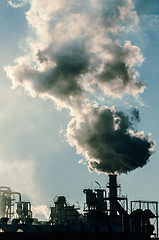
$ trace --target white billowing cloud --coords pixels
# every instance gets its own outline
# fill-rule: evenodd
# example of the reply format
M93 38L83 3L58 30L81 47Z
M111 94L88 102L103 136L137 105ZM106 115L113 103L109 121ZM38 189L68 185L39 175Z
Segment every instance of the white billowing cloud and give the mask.
M136 96L140 91L141 93L145 90L145 86L142 82L141 83L137 77L138 73L134 71L133 67L135 66L139 66L143 63L144 59L141 53L139 48L136 46L132 45L130 41L126 41L124 46L123 47L117 42L113 43L113 42L106 45L105 46L105 52L106 56L109 55L109 58L105 58L105 56L103 56L103 66L99 71L96 76L97 76L98 80L99 87L103 90L106 95L112 95L119 96L119 97L126 93Z
M15 8L23 7L28 1L29 0L9 0L8 3L9 5Z
M71 108L73 103L76 107L88 94L86 90L89 82L89 90L96 91L97 87L103 90L105 95L111 95L115 97L121 96L125 93L136 95L144 90L145 86L136 77L136 73L133 67L138 64L143 62L143 58L139 48L127 41L124 46L122 46L110 38L110 33L116 36L122 31L124 31L123 27L125 22L129 22L131 26L138 23L138 18L131 0L109 1L104 0L96 1L90 1L85 2L70 0L63 1L59 0L54 1L44 0L40 2L36 0L32 0L30 9L26 14L28 24L32 27L35 32L35 37L30 39L28 43L30 47L29 58L26 54L21 61L17 60L17 65L5 67L6 72L13 82L14 86L22 85L28 91L33 95L38 95L42 97L50 98L63 107L64 103L66 107Z
M66 44L55 52L52 57L57 64L53 67L49 66L42 70L34 68L24 62L24 58L22 64L12 67L10 66L6 68L8 76L12 77L13 86L21 85L33 95L38 95L42 97L50 98L53 100L61 102L61 105L71 106L80 101L80 99L83 93L83 88L78 79L81 75L87 73L89 66L89 61L87 52L86 52L84 44L78 40L74 40L73 42ZM37 57L43 62L43 57L41 52L39 51ZM78 53L78 58L76 57Z

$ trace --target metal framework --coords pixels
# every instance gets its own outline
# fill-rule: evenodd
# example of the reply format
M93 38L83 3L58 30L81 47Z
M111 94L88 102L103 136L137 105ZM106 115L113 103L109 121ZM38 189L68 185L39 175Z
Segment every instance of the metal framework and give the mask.
M154 218L153 224L155 227L156 233L156 237L158 237L158 229L159 231L158 226L158 202L156 201L146 201L139 200L135 201L131 201L131 213L135 210L140 209L144 211L145 210L151 210L154 215L154 217L150 220L153 220Z

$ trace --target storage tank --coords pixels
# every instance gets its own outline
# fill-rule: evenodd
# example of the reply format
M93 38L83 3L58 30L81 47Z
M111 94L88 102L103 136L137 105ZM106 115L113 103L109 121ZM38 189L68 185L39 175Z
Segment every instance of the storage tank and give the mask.
M93 191L92 189L84 189L84 191L83 191L86 195L86 203L88 207L89 211L91 208L95 208L95 207L97 203L96 195Z
M106 211L107 209L107 203L105 199L106 197L106 191L103 189L97 189L95 190L97 194L96 196L97 200L97 204L96 209L99 211Z

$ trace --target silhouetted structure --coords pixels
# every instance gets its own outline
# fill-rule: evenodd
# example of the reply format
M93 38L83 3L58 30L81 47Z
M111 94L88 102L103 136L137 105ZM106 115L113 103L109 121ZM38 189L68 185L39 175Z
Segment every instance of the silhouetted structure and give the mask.
M84 193L86 197L83 214L79 213L79 206L71 205L69 204L64 196L59 196L54 199L54 206L51 207L50 220L41 222L32 218L31 203L22 201L20 193L14 192L9 188L5 187L0 187L0 215L1 213L0 226L1 231L0 235L0 239L45 239L63 239L68 237L70 239L92 239L101 239L128 240L126 239L133 240L150 240L150 239L158 236L158 203L154 201L131 201L131 209L129 213L128 208L128 201L127 197L121 195L119 192L120 187L117 183L117 174L109 174L109 181L107 185L108 191L102 189L99 183L99 188L93 189L84 189Z

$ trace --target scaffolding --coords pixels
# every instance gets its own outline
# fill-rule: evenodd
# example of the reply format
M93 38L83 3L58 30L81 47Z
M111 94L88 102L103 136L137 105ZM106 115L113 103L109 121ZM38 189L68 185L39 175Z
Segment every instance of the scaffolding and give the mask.
M146 201L139 200L135 201L131 201L131 214L136 211L138 210L142 210L144 214L146 211L149 215L149 219L150 218L153 225L155 227L156 235L155 237L158 237L158 202L156 201Z

